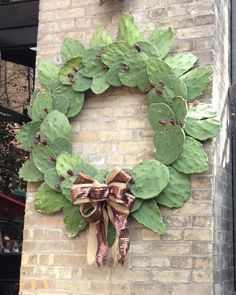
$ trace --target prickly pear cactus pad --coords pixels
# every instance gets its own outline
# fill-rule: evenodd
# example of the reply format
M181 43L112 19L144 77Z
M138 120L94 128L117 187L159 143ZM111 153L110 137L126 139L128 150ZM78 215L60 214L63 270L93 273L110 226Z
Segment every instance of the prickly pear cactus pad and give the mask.
M22 127L17 137L19 141L27 151L31 151L31 159L24 164L19 173L24 180L31 182L42 182L35 197L35 209L42 214L52 214L62 211L64 215L65 229L69 237L74 237L89 225L88 264L96 262L99 267L107 262L108 247L112 246L113 259L123 264L129 248L128 214L132 216L141 224L161 235L165 234L166 228L161 216L160 205L172 208L180 208L190 195L191 189L189 178L190 174L207 172L208 168L208 158L203 145L204 141L214 138L220 130L220 123L216 117L216 112L211 105L198 101L211 81L212 67L196 67L197 57L190 53L169 53L174 43L174 31L170 28L157 28L150 35L147 40L143 40L142 35L131 14L125 14L120 17L117 40L113 41L106 28L97 28L90 43L90 48L86 48L78 40L64 39L60 51L63 65L59 67L45 60L39 60L38 73L41 89L35 91L28 113L32 121ZM83 105L88 90L96 95L103 93L111 87L122 87L137 87L146 97L150 126L154 129L153 147L155 154L155 159L143 161L131 169L116 168L111 171L104 169L98 170L84 161L80 156L72 153L72 143L70 139L71 127L69 119L83 111ZM98 245L93 248L90 243Z

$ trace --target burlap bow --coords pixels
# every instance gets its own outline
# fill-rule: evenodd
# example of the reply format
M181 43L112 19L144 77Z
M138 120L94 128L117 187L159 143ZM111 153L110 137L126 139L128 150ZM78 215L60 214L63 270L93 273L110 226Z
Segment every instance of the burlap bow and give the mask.
M119 249L119 256L118 261L123 265L125 258L130 246L130 242L127 218L134 202L134 196L127 193L127 188L132 179L129 175L119 168L115 168L107 177L105 183L101 184L94 179L82 173L80 173L73 185L71 191L73 204L80 205L80 213L89 224L89 230L87 256L87 261L89 265L96 261L97 265L100 266L105 265L108 257L108 250L107 233L109 220L111 221L116 230L116 238L112 248L112 255L115 263L117 260L117 249Z

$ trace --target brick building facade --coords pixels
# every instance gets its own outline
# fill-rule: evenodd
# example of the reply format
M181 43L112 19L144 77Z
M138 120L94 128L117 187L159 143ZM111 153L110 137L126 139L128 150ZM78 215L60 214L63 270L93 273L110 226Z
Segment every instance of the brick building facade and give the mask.
M227 91L230 83L230 52L229 37L230 1L212 0L139 0L107 1L103 6L99 6L99 0L40 0L38 43L38 57L45 57L59 64L59 47L65 37L77 38L87 45L96 27L103 25L114 37L117 31L117 24L120 13L132 12L145 37L156 25L172 26L176 36L174 52L190 51L198 56L200 65L212 65L214 69L213 85L205 92L205 100L217 105L222 123L222 131L216 140L207 143L205 147L209 154L210 166L208 174L191 176L192 195L181 209L171 210L161 207L167 226L167 235L161 237L131 221L131 248L124 267L111 267L112 263L101 270L95 267L86 265L86 249L87 233L82 233L78 238L68 239L64 231L62 215L46 216L38 214L32 206L35 193L35 186L29 184L25 221L24 242L21 274L20 295L27 295L70 295L81 294L169 295L233 295L232 224L232 206L231 197L229 124ZM73 120L73 134L74 152L80 154L92 164L98 167L112 167L116 165L131 167L143 160L152 158L152 131L147 120L145 97L137 91L123 88L110 90L103 95L87 97L83 112Z

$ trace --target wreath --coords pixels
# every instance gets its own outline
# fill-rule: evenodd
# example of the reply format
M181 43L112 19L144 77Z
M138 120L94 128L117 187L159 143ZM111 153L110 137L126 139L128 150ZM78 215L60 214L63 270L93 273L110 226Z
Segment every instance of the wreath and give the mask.
M171 208L180 208L191 194L189 174L206 172L208 168L208 158L201 143L216 136L220 129L220 124L216 117L216 112L211 105L195 101L201 97L211 80L212 67L196 67L197 57L190 53L169 54L174 42L174 34L171 28L156 28L149 36L147 41L143 41L141 34L131 14L125 14L120 17L117 40L113 42L105 28L97 28L90 43L90 48L86 49L78 40L65 39L61 46L61 57L63 64L61 68L43 59L38 63L38 76L42 88L34 93L28 113L32 121L22 127L17 137L25 150L31 152L31 158L25 162L19 173L24 180L31 182L43 181L37 191L34 203L36 211L45 214L52 214L63 210L65 227L69 237L74 237L89 224L87 259L90 265L95 261L100 266L106 264L108 253L108 246L112 246L113 259L123 264L130 245L128 219L130 215L146 227L162 235L167 233L158 206L162 205ZM153 142L156 153L156 159L146 160L129 169L116 168L111 171L104 169L99 170L87 163L78 155L72 154L72 144L70 140L71 126L68 119L75 116L82 111L85 96L88 90L97 95L103 93L110 87L136 87L147 96L148 118L155 132Z

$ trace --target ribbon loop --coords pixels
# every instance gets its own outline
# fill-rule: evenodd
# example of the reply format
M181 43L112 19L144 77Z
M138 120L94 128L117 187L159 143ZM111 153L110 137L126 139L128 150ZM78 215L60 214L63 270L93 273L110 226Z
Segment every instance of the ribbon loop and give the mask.
M127 193L128 189L128 185L132 180L131 176L119 168L114 168L106 178L105 183L101 184L91 177L81 173L78 176L72 187L71 192L72 200L74 205L80 205L80 211L82 216L89 224L89 240L91 244L93 242L97 244L96 254L93 245L88 245L87 259L89 264L91 264L96 260L98 266L104 265L106 263L108 255L108 251L107 232L109 220L112 222L116 230L116 241L112 249L114 261L118 260L116 252L118 246L119 252L119 257L118 261L123 265L125 257L128 251L130 242L127 218L134 202L134 196ZM94 236L96 232L96 241L94 241ZM96 228L92 225L96 224Z

